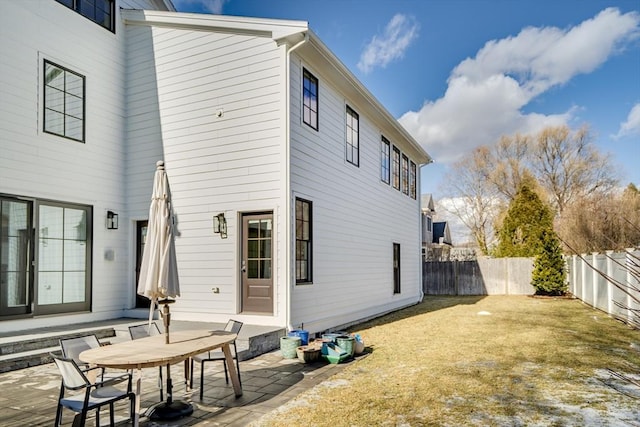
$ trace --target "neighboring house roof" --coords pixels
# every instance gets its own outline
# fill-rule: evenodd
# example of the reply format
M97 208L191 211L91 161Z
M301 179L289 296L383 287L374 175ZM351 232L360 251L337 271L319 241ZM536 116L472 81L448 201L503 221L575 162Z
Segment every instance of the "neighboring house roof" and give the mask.
M418 164L427 164L432 162L432 158L405 129L313 32L306 21L301 21L244 17L189 13L181 13L141 10L123 10L122 15L127 23L190 29L252 35L272 38L279 45L297 46L296 53L305 58L306 63L316 68L323 78L327 79L352 101L358 103L357 107L368 115L374 123L385 130L385 136L392 141L404 141L403 148Z
M432 195L431 193L426 193L421 196L421 208L422 212L427 213L429 212L434 213L435 211L435 207Z
M441 243L450 245L452 244L451 240L449 227L447 221L441 222L433 222L433 236L432 243L437 244ZM439 241L442 237L442 242Z

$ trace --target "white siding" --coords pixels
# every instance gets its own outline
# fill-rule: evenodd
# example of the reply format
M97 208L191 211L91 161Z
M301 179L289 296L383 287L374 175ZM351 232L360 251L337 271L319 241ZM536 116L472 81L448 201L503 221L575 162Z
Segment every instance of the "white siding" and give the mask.
M282 150L284 138L282 108L282 79L284 59L273 40L257 37L132 25L128 30L128 147L129 204L133 218L146 218L155 162L161 158L165 161L178 223L176 244L182 295L171 309L179 319L222 321L239 311L239 216L240 212L273 211L276 230L280 228L283 213ZM285 299L276 293L275 319L270 316L244 317L252 323L283 324L285 312ZM224 211L228 224L228 240L212 233L212 216ZM282 257L280 245L276 243L276 257ZM274 280L274 288L278 289L280 270ZM211 287L220 287L220 294L212 294Z
M0 193L88 205L93 206L93 294L92 313L34 319L26 321L0 321L0 330L13 329L117 317L131 306L133 295L130 278L129 240L127 222L121 221L120 230L105 230L106 210L115 210L122 219L126 218L124 162L124 131L125 127L124 84L125 63L122 24L116 7L116 32L112 33L53 0L0 1L0 140ZM86 92L86 106L85 117L86 133L85 144L42 132L42 74L44 58L85 76ZM122 6L141 5L155 7L153 1L121 1ZM105 260L105 251L113 251L115 259Z
M313 202L313 284L293 286L290 320L295 327L301 324L311 331L318 331L346 324L416 302L420 297L421 280L420 265L420 225L419 202L380 181L380 139L385 130L375 127L357 104L339 94L323 76L322 70L309 69L319 80L319 132L301 122L301 82L303 62L291 61L291 178L292 198L301 197ZM345 107L346 103L360 114L360 166L356 167L345 160ZM392 270L393 242L401 245L401 293L394 295ZM405 141L390 141L402 147Z

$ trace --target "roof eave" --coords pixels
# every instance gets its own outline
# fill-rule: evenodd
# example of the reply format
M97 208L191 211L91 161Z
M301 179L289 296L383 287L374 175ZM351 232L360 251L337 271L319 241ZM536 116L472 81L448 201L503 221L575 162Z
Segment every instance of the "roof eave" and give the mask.
M355 76L333 53L312 30L308 30L310 44L337 70L342 76L374 109L396 132L410 144L412 149L415 151L414 156L415 160L420 164L427 164L433 162L432 158L413 137L398 121Z
M168 12L162 11L131 9L122 9L122 16L126 24L133 25L147 25L161 27L182 28L186 29L251 35L271 38L275 40L295 35L308 30L308 23L304 21L256 18L198 13Z

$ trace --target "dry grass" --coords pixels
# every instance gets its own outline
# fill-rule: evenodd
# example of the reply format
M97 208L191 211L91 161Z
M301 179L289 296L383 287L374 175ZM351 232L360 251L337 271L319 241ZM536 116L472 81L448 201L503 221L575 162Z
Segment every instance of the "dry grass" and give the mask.
M640 356L634 348L639 333L576 300L559 300L510 297L427 297L423 303L358 326L351 331L361 333L371 352L368 356L352 363L330 380L301 395L274 413L268 415L255 424L262 426L379 426L548 425L639 425L640 412L637 408L639 392L630 387L626 390L631 396L620 393L614 388L623 386L611 379L608 368L627 373L640 372Z

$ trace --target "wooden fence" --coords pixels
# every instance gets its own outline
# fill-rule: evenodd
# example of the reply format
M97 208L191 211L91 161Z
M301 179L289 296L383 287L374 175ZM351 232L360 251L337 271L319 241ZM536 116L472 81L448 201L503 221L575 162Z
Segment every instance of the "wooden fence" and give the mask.
M423 291L425 295L532 295L535 291L530 283L533 266L533 258L484 258L472 261L447 261L443 262L427 261L423 263Z
M640 300L640 294L637 290L640 286L639 280L640 268L637 263L640 256L640 250L636 249L625 252L615 252L597 253L586 255L574 255L567 258L568 274L570 292L586 303L622 320L637 319L638 315L633 312L640 309L640 305L635 301Z

